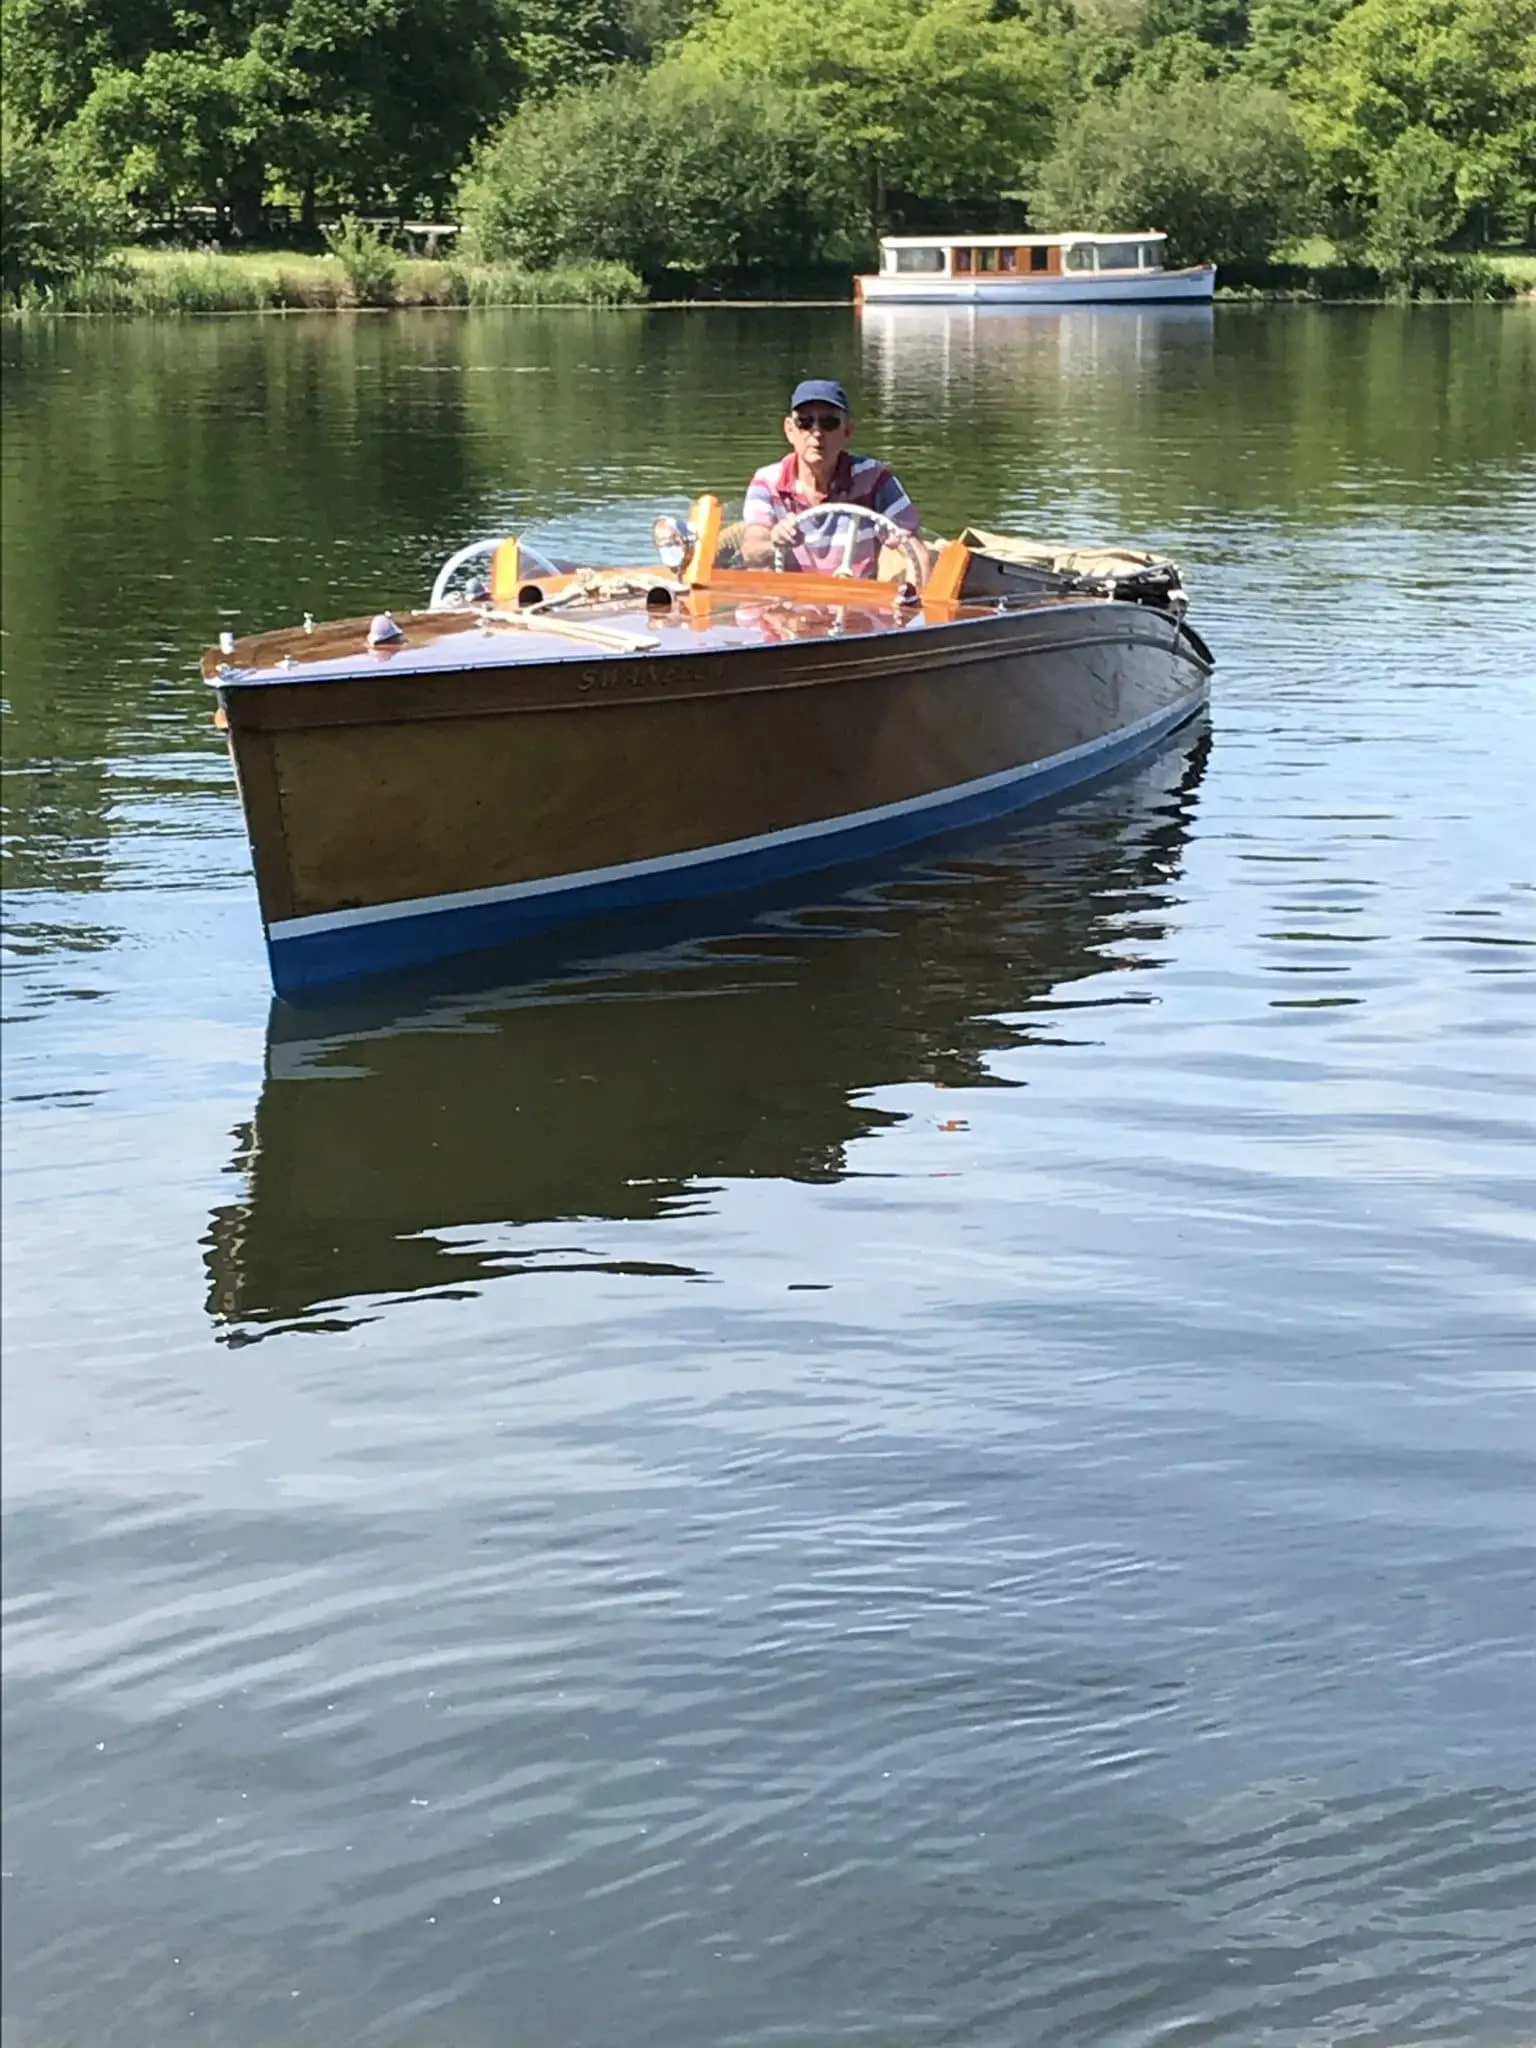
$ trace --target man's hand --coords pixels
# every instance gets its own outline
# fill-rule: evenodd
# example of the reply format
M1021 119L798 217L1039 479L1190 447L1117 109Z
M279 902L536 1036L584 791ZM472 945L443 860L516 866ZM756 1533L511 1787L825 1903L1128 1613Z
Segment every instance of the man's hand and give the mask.
M771 528L757 524L747 525L742 538L742 557L747 566L757 568L772 568L777 550L791 548L799 538L799 524L795 515L789 514L779 519Z

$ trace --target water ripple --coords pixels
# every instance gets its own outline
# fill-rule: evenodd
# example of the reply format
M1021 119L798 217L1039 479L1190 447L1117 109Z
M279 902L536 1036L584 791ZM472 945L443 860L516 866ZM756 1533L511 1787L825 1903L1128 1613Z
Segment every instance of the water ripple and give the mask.
M1528 2048L1536 1999L1536 1793L1531 1748L1536 910L1527 842L1531 575L1506 538L1536 520L1531 326L1491 308L850 327L841 311L141 326L7 334L8 935L5 2046L823 2048L1195 2047ZM814 345L859 359L865 417L934 519L1126 534L1180 553L1221 664L1210 727L1138 775L1018 834L728 929L681 930L497 987L470 976L269 1018L239 821L194 656L220 622L407 600L458 533L538 520L582 548L689 494L674 428L722 483L761 461L758 431ZM65 517L77 549L114 566L110 605L57 579L45 540Z

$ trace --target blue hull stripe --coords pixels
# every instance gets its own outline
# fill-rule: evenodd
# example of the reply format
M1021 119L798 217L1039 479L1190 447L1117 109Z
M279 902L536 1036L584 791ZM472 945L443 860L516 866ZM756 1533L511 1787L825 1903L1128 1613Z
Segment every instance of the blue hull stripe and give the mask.
M933 836L1008 815L1113 771L1151 749L1200 710L1207 699L1204 689L1135 724L1056 756L919 797L804 826L643 861L514 884L284 920L267 927L272 977L279 995L504 944L559 926L759 886L897 850Z

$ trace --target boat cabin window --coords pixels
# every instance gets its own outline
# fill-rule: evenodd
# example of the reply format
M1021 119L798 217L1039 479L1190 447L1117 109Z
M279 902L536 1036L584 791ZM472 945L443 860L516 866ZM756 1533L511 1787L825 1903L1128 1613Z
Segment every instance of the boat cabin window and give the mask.
M998 268L999 251L995 248L983 247L976 250L976 267L979 272L995 272Z
M1134 242L1118 242L1096 244L1097 269L1101 271L1138 268L1139 252L1142 245Z
M1029 248L1029 267L1032 272L1048 271L1050 267L1050 250L1048 246L1034 245Z
M891 260L889 267L899 273L942 274L945 268L944 250L937 247L901 247L886 253Z
M1075 272L1090 271L1095 268L1094 244L1071 244L1065 248L1063 253L1064 269Z
M998 251L998 265L1000 272L1016 272L1018 265L1018 251L1012 248L1004 248Z
M957 273L970 273L972 269L972 249L956 247L951 251L952 272Z

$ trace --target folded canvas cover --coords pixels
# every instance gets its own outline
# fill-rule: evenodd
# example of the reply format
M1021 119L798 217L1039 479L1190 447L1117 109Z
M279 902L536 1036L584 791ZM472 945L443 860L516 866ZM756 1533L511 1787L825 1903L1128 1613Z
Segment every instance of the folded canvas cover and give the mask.
M968 527L960 536L963 543L974 551L999 561L1058 574L1101 579L1137 578L1149 571L1177 575L1176 564L1154 555L1120 548L1075 548L1066 544L998 534Z

